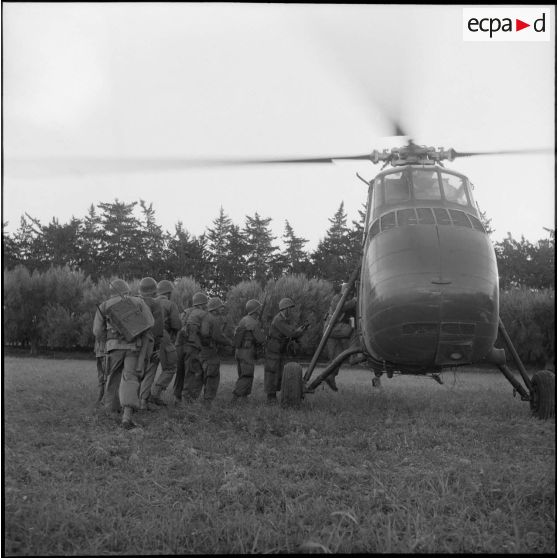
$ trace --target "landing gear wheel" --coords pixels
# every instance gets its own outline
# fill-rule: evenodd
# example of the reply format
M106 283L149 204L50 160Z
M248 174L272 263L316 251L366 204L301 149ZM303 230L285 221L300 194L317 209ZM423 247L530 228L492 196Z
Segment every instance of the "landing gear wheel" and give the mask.
M299 406L303 396L303 387L302 368L297 362L290 362L285 365L283 370L281 382L281 405L286 406Z
M540 419L547 420L556 414L556 377L553 372L546 370L542 370L535 373L531 380L532 387L531 394L530 405L533 415Z

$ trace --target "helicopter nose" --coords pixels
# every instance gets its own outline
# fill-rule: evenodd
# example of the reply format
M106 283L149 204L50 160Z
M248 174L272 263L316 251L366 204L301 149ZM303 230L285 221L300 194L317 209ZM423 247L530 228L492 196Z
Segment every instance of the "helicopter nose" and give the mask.
M473 361L492 349L497 327L498 303L498 282L494 253L488 237L476 230L433 226L395 228L373 238L367 245L362 267L359 304L360 324L363 341L369 353L380 360L411 366L455 365Z

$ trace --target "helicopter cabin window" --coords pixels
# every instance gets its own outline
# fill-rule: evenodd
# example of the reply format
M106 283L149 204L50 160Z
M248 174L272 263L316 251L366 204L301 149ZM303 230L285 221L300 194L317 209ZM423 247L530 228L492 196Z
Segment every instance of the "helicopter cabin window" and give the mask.
M414 208L408 209L397 210L397 220L399 226L409 226L418 224L417 217Z
M409 186L406 178L402 171L389 174L383 176L384 186L384 204L391 204L409 200Z
M387 214L386 214L381 217L381 230L383 231L396 227L396 225L395 212L391 212Z
M435 222L434 216L432 212L432 209L428 208L418 208L416 209L419 224L434 224Z
M451 174L442 172L441 177L444 196L448 202L456 203L462 205L468 205L468 201L465 180L461 177Z
M415 199L426 200L441 200L441 195L437 171L429 169L413 169L411 173L413 186L414 195Z

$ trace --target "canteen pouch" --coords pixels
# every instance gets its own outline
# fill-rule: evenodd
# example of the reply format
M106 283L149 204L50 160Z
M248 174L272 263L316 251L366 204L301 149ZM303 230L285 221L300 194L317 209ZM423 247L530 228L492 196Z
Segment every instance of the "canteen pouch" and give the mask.
M130 342L146 331L153 327L154 321L152 314L144 311L140 306L128 298L124 298L110 306L106 311L106 315L109 320L111 325L125 338L126 342Z

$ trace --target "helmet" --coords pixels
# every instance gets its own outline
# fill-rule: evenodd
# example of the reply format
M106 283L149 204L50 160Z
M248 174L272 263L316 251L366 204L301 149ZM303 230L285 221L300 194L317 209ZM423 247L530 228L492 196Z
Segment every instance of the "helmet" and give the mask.
M192 306L200 306L206 304L207 304L208 300L207 296L202 292L198 292L193 295L192 302Z
M139 286L139 291L141 296L154 296L157 292L157 282L151 277L145 277L140 281Z
M171 293L173 289L173 284L171 281L167 280L161 280L157 285L157 294L162 295Z
M126 295L130 293L130 288L127 282L121 279L115 279L109 283L110 287L110 291L115 294L122 295Z
M284 298L280 300L279 305L279 310L283 310L287 308L294 307L295 305L293 301L289 298Z
M261 306L261 305L258 300L252 299L246 303L246 311L249 315L250 314L258 310Z
M208 311L211 311L224 307L224 304L219 297L213 297L209 299L208 306Z

